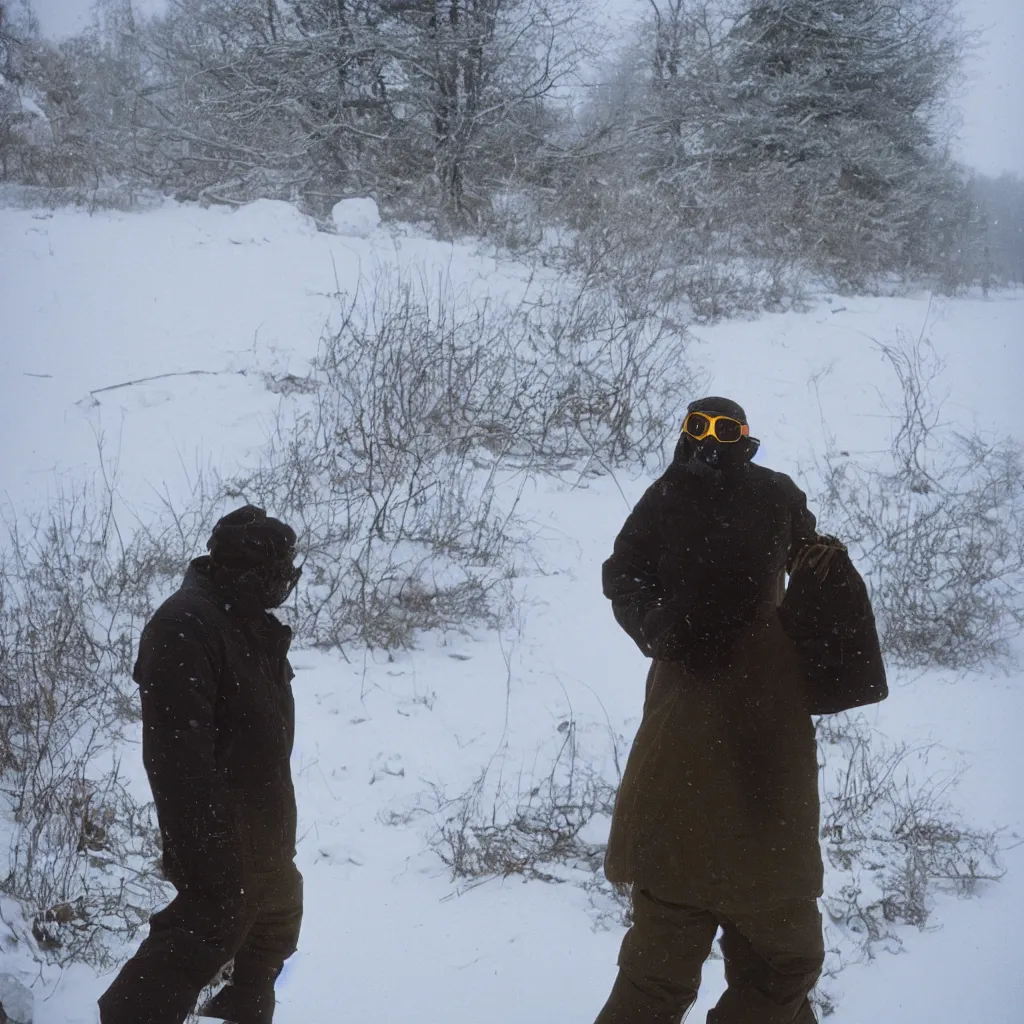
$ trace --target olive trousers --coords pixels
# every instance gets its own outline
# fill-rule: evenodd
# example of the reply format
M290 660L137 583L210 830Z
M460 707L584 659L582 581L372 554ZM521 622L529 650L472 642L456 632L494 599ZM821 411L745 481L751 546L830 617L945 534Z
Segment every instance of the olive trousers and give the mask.
M807 998L819 976L824 957L821 916L814 898L788 900L754 906L696 907L668 903L647 890L633 890L633 922L624 939L619 956L619 973L608 1000L595 1024L678 1024L696 999L702 970L719 927L728 988L707 1018L707 1024L815 1024L816 1018Z

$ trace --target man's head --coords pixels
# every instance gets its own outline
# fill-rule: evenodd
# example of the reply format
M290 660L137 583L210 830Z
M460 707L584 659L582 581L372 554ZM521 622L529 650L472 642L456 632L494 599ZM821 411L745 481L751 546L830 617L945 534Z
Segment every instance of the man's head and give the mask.
M677 456L686 461L696 459L710 467L725 471L746 465L757 451L760 442L750 436L746 413L740 405L728 398L709 396L689 403L677 447Z
M301 576L301 569L294 565L296 534L292 528L278 519L267 516L264 510L252 505L246 505L226 515L216 523L207 545L212 565L217 575L241 600L253 602L263 609L278 607L287 599Z

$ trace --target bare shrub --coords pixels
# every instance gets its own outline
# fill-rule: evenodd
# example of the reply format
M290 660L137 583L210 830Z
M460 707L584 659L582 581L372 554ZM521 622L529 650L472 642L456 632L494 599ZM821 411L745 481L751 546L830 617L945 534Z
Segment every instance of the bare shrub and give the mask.
M527 779L519 777L509 786L499 772L495 779L493 763L481 773L466 792L451 800L437 792L436 829L430 840L431 846L451 872L452 879L502 877L514 874L545 881L566 881L568 869L580 869L591 874L601 871L605 845L587 840L580 834L595 816L611 816L616 788L580 758L573 721L565 724L563 740L546 773Z
M978 433L962 434L947 427L941 419L941 404L931 392L943 365L926 340L901 337L896 344L878 346L901 386L901 406L893 411L894 429L890 450L878 462L861 464L834 450L825 458L823 492L818 499L823 517L856 553L872 596L884 653L897 664L969 669L1008 657L1011 641L1024 627L1024 450L1014 439L990 440Z
M770 228L751 224L759 208L756 197L734 195L725 184L711 194L673 180L639 181L628 165L606 168L592 176L585 171L550 198L539 202L551 237L559 225L564 235L543 250L546 260L607 289L621 307L634 315L671 315L680 320L708 323L769 309L779 311L801 307L811 278L806 253L794 247L788 236L777 236Z
M323 338L306 387L310 398L296 403L296 414L280 422L260 467L229 482L226 492L271 507L296 525L307 557L306 576L296 602L299 633L317 645L342 646L355 641L386 649L410 646L415 629L459 627L500 617L526 526L516 518L519 491L501 482L513 475L520 489L530 472L588 471L658 452L687 388L681 348L674 353L664 344L668 328L625 316L606 296L583 289L566 301L541 293L511 308L487 301L473 303L444 280L439 287L382 272L352 296L339 295L341 322Z
M924 926L929 921L936 893L949 892L964 896L974 895L980 883L1001 878L999 862L1000 831L965 824L950 798L964 770L935 770L927 764L934 746L913 747L903 743L892 743L871 730L863 716L844 714L818 720L818 739L825 766L822 790L822 839L827 868L826 892L823 901L830 920L853 944L852 959L872 958L877 947L899 948L898 925ZM838 973L848 958L846 949L831 953L825 975Z
M478 224L481 233L502 250L515 256L531 258L540 256L545 240L545 228L550 227L541 216L539 205L528 190L501 190L493 194L488 205L482 209Z
M10 849L0 852L0 889L24 904L39 948L53 962L85 961L98 967L112 967L111 939L131 939L165 891L157 871L158 836L151 805L139 805L128 792L112 751L138 713L131 676L138 633L160 595L178 582L206 512L200 508L172 519L162 531L138 529L130 537L123 534L116 515L113 483L104 472L97 480L62 486L45 513L6 519L7 538L0 556L0 782L4 816L15 825Z
M103 756L98 746L90 750L78 749L78 765L51 761L48 771L37 771L31 780L36 812L12 850L9 881L21 879L16 896L32 910L32 932L38 949L53 963L84 962L101 969L111 969L118 964L117 946L133 938L167 890L155 865L160 855L159 833L152 804L140 805L128 794L117 766L93 771L93 777L73 776L74 769L84 770L87 754L96 762Z
M0 184L0 206L22 209L51 210L72 207L83 209L92 214L104 210L114 210L122 212L134 212L152 209L164 202L163 196L153 190L131 183L54 187L35 185L21 185L8 182Z

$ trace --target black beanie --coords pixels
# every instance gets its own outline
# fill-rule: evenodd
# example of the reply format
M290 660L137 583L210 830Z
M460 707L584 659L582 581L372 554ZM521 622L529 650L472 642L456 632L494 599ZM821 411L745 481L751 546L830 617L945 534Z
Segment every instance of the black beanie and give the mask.
M729 399L721 397L710 396L698 399L690 403L687 408L687 413L700 412L727 416L737 420L744 425L748 423L745 411L739 404Z
M246 505L220 518L214 527L207 548L214 563L226 567L241 569L273 562L291 561L295 554L296 534L292 528L276 518L268 517L263 509L252 505Z

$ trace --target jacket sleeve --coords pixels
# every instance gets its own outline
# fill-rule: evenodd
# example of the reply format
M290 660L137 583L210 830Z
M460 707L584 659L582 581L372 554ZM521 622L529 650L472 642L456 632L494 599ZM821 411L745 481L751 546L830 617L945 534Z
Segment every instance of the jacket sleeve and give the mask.
M144 630L134 677L140 688L143 724L143 759L153 793L164 844L164 868L175 887L223 891L241 888L241 851L224 779L217 770L215 710L217 689L216 658L204 642L199 621L186 614L180 617L155 620Z
M650 613L665 604L666 590L657 573L660 542L660 484L655 484L647 490L629 516L615 540L612 555L602 566L603 593L611 602L615 619L647 657L654 656L643 628Z

